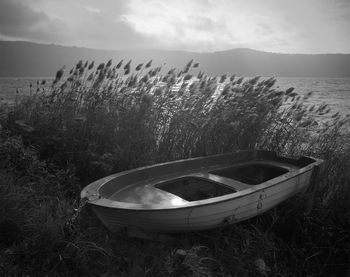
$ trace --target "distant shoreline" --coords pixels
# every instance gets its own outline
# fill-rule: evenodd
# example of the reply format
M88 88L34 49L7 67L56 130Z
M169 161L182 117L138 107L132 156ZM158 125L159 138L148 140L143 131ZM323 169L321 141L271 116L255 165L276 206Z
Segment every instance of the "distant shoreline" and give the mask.
M162 71L166 72L173 67L181 69L192 59L199 64L198 68L193 69L193 75L200 71L212 76L227 74L234 74L238 76L278 76L298 78L350 78L350 54L288 54L265 52L249 49L240 48L222 51L203 53L199 53L182 51L160 50L100 50L94 49L42 44L26 42L18 42L0 41L0 77L27 76L37 78L48 74L53 75L64 66L68 72L79 60L86 61L95 61L95 65L106 62L111 59L115 64L122 60L127 61L131 60L131 73L138 64L144 64L151 60L154 67L161 67Z

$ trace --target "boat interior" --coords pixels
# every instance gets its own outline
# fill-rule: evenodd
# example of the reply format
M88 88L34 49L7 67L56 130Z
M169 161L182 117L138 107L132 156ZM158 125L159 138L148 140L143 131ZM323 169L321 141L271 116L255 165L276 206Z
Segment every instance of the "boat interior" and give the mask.
M188 201L196 201L210 198L217 197L236 192L234 188L217 183L207 179L196 177L189 176L154 185L155 187L178 196Z
M145 207L159 206L160 205L165 207L174 206L180 206L190 202L214 198L234 193L253 188L257 185L281 176L289 172L297 170L315 161L312 159L307 159L292 160L275 158L273 159L256 159L248 161L243 161L232 164L228 163L224 163L220 165L214 164L190 170L184 171L180 174L169 174L158 177L150 178L140 178L139 181L123 186L109 194L108 199L115 201L139 204L145 205ZM150 172L151 175L157 171Z
M154 187L178 196L188 201L197 201L221 196L237 192L241 190L246 189L277 177L289 172L289 170L283 167L258 163L246 163L244 164L227 167L205 173L199 173L188 176L159 183Z
M212 174L228 178L242 182L251 185L257 185L264 182L282 175L288 172L289 170L285 168L266 164L253 163L251 164L247 164L239 166L236 166L225 168L210 172Z

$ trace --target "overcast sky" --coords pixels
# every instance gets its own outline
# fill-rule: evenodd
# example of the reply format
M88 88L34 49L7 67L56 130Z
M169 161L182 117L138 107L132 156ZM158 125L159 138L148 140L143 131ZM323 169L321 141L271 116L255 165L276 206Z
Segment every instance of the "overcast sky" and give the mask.
M159 49L186 50L198 52L208 52L243 47L272 52L293 53L350 53L350 0L0 0L0 40L21 40L105 49Z

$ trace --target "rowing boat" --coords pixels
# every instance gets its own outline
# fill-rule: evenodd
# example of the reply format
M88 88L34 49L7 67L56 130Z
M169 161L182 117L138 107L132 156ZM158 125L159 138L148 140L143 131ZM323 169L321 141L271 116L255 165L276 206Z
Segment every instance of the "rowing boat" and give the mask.
M185 232L215 228L227 224L232 224L258 215L265 212L304 189L313 181L323 161L319 159L304 156L297 158L279 156L275 152L254 150L194 158L163 163L130 170L111 175L93 182L84 188L81 193L81 198L85 199L102 223L109 229L114 232L127 228L156 233L168 233Z

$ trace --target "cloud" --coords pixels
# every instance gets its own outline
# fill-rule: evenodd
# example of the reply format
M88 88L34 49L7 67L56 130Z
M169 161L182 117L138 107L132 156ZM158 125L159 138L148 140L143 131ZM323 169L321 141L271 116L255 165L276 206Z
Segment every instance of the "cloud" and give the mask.
M154 40L136 32L118 16L116 16L104 13L96 13L92 16L90 16L78 22L72 28L72 33L78 34L75 39L70 41L75 45L84 45L90 47L104 49L132 49L153 48L155 47Z
M271 19L269 17L270 12L260 5L258 11L252 10L252 6L242 1L230 1L226 0L208 1L187 1L183 0L173 1L162 0L156 1L130 0L128 13L124 15L124 21L130 25L135 31L158 40L161 45L169 48L176 47L199 51L220 50L236 47L254 47L258 43L266 47L282 42L282 38L278 32L274 32L274 28L279 28L277 24L272 24Z
M105 49L143 49L147 48L201 51L216 51L239 47L246 47L264 51L313 53L322 52L350 52L350 0L296 0L292 1L270 0L161 0L73 0L0 0L0 38L11 39L21 39Z
M93 13L100 13L104 10L101 9L89 6L85 7L86 10Z
M346 31L349 21L346 17L349 13L348 0L314 0L304 1L300 0L290 1L271 0L267 1L255 0L248 1L244 0L209 0L205 1L195 0L190 1L182 0L154 0L150 1L138 0L129 0L127 11L124 16L124 21L139 33L157 40L162 47L205 51L220 50L237 47L248 47L263 50L281 52L316 52L333 51L329 41L324 44L325 36L331 37L333 44L349 49L348 40L341 37L349 37Z
M85 47L105 49L129 49L154 48L155 41L137 32L129 25L124 22L121 18L126 9L126 1L104 0L95 1L91 0L25 0L29 4L32 10L38 13L42 13L61 22L64 22L64 32L61 37L62 44L67 45L85 46ZM47 42L53 42L48 39Z
M91 12L91 10L76 11L79 15L70 19L70 32L76 34L75 39L70 41L75 45L84 45L90 47L104 49L130 49L151 48L155 48L154 40L149 38L143 34L137 32L123 20L123 14L124 8L122 4L115 3L107 8L102 5L94 6L95 12Z
M5 37L17 39L23 39L39 41L49 41L56 42L65 37L61 35L64 33L64 24L58 20L50 18L49 16L42 12L38 12L31 9L20 1L16 0L2 0L0 3L0 34Z

